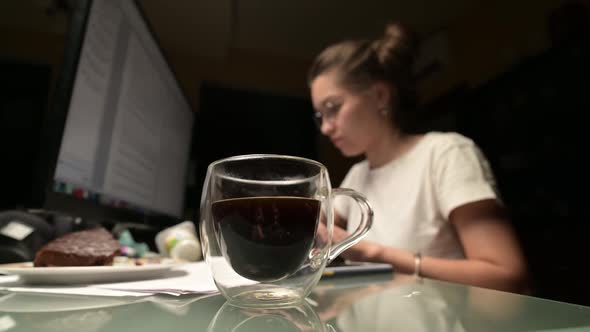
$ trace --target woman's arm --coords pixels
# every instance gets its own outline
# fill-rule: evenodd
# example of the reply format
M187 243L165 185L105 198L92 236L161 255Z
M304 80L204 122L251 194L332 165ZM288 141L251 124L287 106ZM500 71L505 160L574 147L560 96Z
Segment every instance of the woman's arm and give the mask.
M514 292L524 292L528 290L526 265L515 235L509 223L504 210L495 199L488 199L465 204L454 209L449 216L450 221L455 227L464 248L466 259L446 259L426 256L422 258L420 273L424 277ZM392 264L399 272L414 273L414 253L365 241L361 242L343 253L343 257L352 260L386 262ZM345 236L346 232L341 229L336 229L335 234L336 242Z
M422 275L435 277L439 279L510 291L523 292L528 286L527 267L517 239L506 215L504 208L494 199L487 199L456 207L448 217L455 227L463 246L467 260L463 261L438 261L430 262L432 258L427 257L422 260Z

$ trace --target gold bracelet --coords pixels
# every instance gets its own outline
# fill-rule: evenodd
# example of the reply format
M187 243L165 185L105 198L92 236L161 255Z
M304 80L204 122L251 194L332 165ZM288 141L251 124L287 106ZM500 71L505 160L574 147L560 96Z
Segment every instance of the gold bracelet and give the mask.
M421 277L421 270L422 256L420 252L416 252L414 255L414 276L419 277Z

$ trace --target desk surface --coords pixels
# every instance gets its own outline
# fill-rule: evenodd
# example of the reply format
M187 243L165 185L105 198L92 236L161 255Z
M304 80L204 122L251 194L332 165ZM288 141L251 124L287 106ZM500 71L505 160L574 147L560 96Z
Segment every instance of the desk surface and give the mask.
M590 307L582 306L425 279L421 280L411 276L386 274L376 276L351 277L325 280L320 283L304 305L280 310L244 310L227 305L220 295L199 298L193 296L171 297L158 296L146 298L104 298L69 296L21 294L0 294L0 331L91 331L159 331L416 331L590 331Z

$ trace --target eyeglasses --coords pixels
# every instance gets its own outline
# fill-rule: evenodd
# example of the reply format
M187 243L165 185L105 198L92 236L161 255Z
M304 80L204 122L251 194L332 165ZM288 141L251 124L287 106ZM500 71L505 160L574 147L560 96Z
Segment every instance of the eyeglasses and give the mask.
M323 112L318 111L314 112L313 117L313 119L317 127L321 130L322 125L325 120L328 124L333 124L340 110L341 105L337 104L329 103L326 106L326 110Z

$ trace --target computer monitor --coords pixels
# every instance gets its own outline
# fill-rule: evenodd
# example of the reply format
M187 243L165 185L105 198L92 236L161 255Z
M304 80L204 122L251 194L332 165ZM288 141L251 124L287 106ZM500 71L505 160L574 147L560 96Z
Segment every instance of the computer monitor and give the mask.
M103 0L95 1L72 1L69 35L64 59L53 99L54 107L48 112L42 145L42 156L40 165L41 199L43 208L68 213L82 217L101 218L126 222L155 222L162 226L175 223L183 218L187 170L191 145L194 114L176 78L136 1Z

